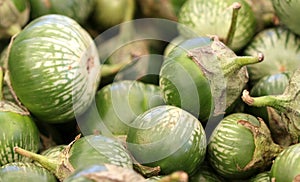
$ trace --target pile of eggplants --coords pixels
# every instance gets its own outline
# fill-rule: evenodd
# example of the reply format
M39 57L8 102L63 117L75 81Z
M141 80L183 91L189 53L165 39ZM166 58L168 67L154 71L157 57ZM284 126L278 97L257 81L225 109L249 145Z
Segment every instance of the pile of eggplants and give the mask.
M253 182L300 182L300 22L297 14L300 10L300 2L295 0L284 1L276 0L179 0L114 0L61 0L0 0L0 181L83 182L197 182L201 181L216 182L246 181ZM159 27L172 25L172 31Z

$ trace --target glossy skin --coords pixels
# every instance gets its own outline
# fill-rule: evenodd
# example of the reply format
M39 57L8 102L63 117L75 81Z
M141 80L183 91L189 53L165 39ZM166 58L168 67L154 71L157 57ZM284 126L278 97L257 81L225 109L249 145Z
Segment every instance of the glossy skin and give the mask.
M83 133L88 134L92 134L95 132L99 132L103 135L109 136L114 135L126 135L130 126L130 122L136 118L140 114L153 107L164 104L159 88L157 85L148 84L138 81L123 80L109 84L99 90L96 95L95 100L96 108L91 108L82 116L77 120L80 128Z
M89 135L84 137L83 137L76 141L71 147L69 155L70 155L69 160L71 164L75 169L87 166L89 165L104 164L106 163L128 168L132 168L132 162L130 157L127 151L121 143L121 142L114 139L109 138L99 135Z
M229 7L235 2L238 2L242 4L238 17L236 31L234 35L233 42L230 48L237 51L244 47L251 39L254 35L256 30L256 19L254 13L249 5L246 1L242 0L209 0L211 1L203 0L188 0L182 7L179 13L179 17L178 22L185 26L179 26L179 30L181 35L188 37L193 36L199 36L214 35L218 36L222 40L226 40L230 25L232 14L232 8Z
M83 113L89 106L96 92L100 78L100 63L95 45L89 34L75 21L63 15L45 15L34 20L23 29L14 40L9 52L8 65L9 75L12 86L19 99L26 108L36 117L41 121L52 123L60 123L67 122L75 118L75 115Z
M298 180L300 176L300 144L295 144L285 149L275 160L272 166L270 174L271 178L275 178L276 182L291 182L296 178L294 177L298 176Z
M21 147L33 152L37 152L39 148L40 141L39 136L39 132L32 118L28 114L26 115L19 107L12 103L4 101L1 101L0 104L1 105L0 110L0 118L1 122L0 127L0 166L9 163L19 161L28 161L28 158L22 156L15 153L13 149L16 145L17 146Z
M32 163L16 162L14 163L10 163L5 165L0 168L0 176L1 182L23 181L38 182L58 182L58 181L54 175L49 171L44 168L43 168Z
M153 167L160 166L161 170L161 174L169 174L178 170L182 170L190 174L194 173L198 166L203 162L206 151L206 139L203 127L197 119L187 112L177 107L164 105L152 108L139 116L136 120L132 122L132 126L129 130L126 141L127 143L128 149L138 162L144 165Z
M244 52L245 55L256 55L258 51L264 53L264 61L260 63L253 65L248 65L249 79L252 86L260 79L265 76L286 72L291 72L300 67L300 38L290 31L284 28L280 27L275 27L273 28L265 29L256 35L251 42L246 48Z
M272 0L272 3L275 10L276 15L278 16L280 21L285 25L292 31L299 35L300 35L300 20L297 15L298 15L300 7L300 2L297 0L283 0L285 1L279 0Z

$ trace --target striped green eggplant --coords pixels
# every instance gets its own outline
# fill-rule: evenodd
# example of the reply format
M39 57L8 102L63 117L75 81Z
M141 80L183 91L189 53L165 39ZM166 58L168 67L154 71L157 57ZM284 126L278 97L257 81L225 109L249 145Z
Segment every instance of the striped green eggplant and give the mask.
M237 56L233 51L220 41L215 38L205 37L199 37L183 41L178 46L173 49L165 59L161 68L159 77L160 77L159 83L164 99L167 104L176 106L184 109L200 119L200 121L204 123L212 116L221 115L229 111L240 97L242 91L248 81L248 75L245 65L257 63L263 61L263 54L259 53L255 56Z
M128 152L125 148L120 141L99 135L89 135L79 138L77 138L66 147L61 153L57 158L53 158L53 156L42 155L31 152L18 147L14 148L15 152L31 159L39 163L44 167L54 173L59 180L63 180L67 177L78 168L82 168L90 165L111 164L127 168L132 168L133 166L131 158Z
M186 37L195 36L200 36L215 35L234 51L237 51L241 49L251 40L254 35L256 31L256 19L253 11L250 6L246 1L242 0L187 0L183 5L180 11L178 20L179 24L179 31L181 35Z
M244 51L244 55L256 55L258 51L263 53L265 57L264 61L258 64L246 66L248 67L250 84L253 85L260 79L265 76L279 73L288 72L292 72L296 69L300 67L300 38L290 31L285 28L281 27L272 27L264 30L257 34L251 42Z
M288 27L289 29L299 35L300 35L300 20L297 15L298 15L300 7L300 2L297 0L272 0L272 3L275 10L275 12L279 19L281 23Z
M96 93L95 100L96 108L91 108L85 113L81 116L77 118L77 122L80 129L82 133L87 134L100 133L103 135L112 137L115 135L126 135L131 122L140 114L153 107L164 104L160 91L159 87L156 85L142 83L144 82L129 80L121 80L109 84L103 87Z
M93 11L95 6L95 0L63 0L65 1L57 0L29 0L31 8L30 15L31 19L34 19L41 16L49 14L58 14L67 16L73 19L79 23L83 25L84 24L86 24L86 22Z
M298 143L300 138L300 93L300 68L298 68L291 76L290 80L288 85L282 94L278 95L271 95L256 97L252 97L247 90L244 90L242 96L243 101L250 106L259 107L264 107L268 106L268 107L272 108L272 112L274 119L281 123L286 130L289 135L290 139L288 145Z
M92 101L97 90L100 79L100 63L96 47L94 42L88 33L76 22L72 19L62 15L45 15L34 20L23 29L15 38L11 44L8 55L8 73L13 90L20 101L38 120L51 123L60 123L69 121L75 118L75 114L81 114L88 108Z
M24 148L33 152L37 152L39 148L40 142L39 136L39 132L37 127L31 116L14 103L6 101L0 101L0 143L0 166L11 162L20 161L28 161L28 159L20 155L14 153L13 149L16 145Z
M3 182L15 182L19 181L30 182L58 182L57 178L49 171L48 170L44 168L28 162L12 162L14 163L9 163L5 165L0 167L0 181Z
M1 0L0 3L0 39L5 38L9 38L17 33L19 33L24 25L28 22L29 19L30 7L28 0Z
M161 170L160 174L165 175L181 170L191 174L195 172L197 168L204 160L206 152L206 135L202 126L198 119L189 113L177 107L166 105L158 106L150 109L138 116L131 124L126 141L128 149L136 160L140 163L146 166L155 167L159 166Z
M276 157L282 150L283 148L273 142L270 132L264 121L248 114L240 113L234 113L223 118L215 129L210 137L207 149L207 158L211 166L222 176L230 180L236 179L240 180L249 178L263 170L267 169L271 165L272 159Z
M275 159L270 172L270 176L272 180L272 181L279 182L298 182L300 179L300 144L296 144L290 146L280 153Z

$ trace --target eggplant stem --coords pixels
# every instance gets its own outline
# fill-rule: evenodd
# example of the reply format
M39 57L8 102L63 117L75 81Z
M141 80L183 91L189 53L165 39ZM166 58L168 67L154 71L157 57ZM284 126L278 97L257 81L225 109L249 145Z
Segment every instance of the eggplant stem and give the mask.
M226 38L224 42L226 45L230 47L232 45L233 39L236 29L237 22L238 16L238 12L241 7L241 4L237 2L235 2L229 7L231 7L233 11L232 10L232 15L230 27Z
M290 101L291 100L285 100L283 99L279 96L270 95L257 97L251 97L249 93L249 91L245 90L242 93L242 99L247 105L257 107L266 107L268 106L273 108L279 111L286 111L286 106L282 103L286 103Z
M38 162L46 168L51 171L56 171L57 167L57 163L54 163L56 162L50 160L46 157L42 155L34 153L35 152L28 151L19 147L15 146L17 147L14 147L14 152L15 152L21 155Z
M258 55L256 56L239 56L231 58L229 58L233 60L231 61L223 67L224 73L226 75L227 75L234 72L238 70L242 67L247 65L254 64L261 62L264 60L264 55L262 53L258 53Z

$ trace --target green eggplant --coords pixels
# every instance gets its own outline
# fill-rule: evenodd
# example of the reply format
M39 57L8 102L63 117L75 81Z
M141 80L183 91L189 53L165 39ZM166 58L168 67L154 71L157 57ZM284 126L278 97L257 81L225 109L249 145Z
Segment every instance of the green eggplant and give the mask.
M40 121L51 123L61 123L70 121L75 118L76 114L82 114L90 105L94 97L100 81L100 63L96 46L91 37L77 22L67 16L50 14L40 17L30 22L13 40L9 46L7 64L7 68L10 84L9 84L20 102Z
M271 166L272 161L283 149L282 147L274 143L269 130L264 121L248 114L240 113L234 113L223 118L214 130L209 139L207 150L207 158L209 163L218 174L229 180L241 180L249 178L266 169Z
M29 160L20 155L14 153L12 149L16 146L24 147L26 149L33 152L37 152L39 150L40 140L39 135L39 131L34 121L28 112L27 112L20 106L12 102L4 100L2 97L3 69L0 66L0 119L1 123L0 132L0 166L13 162L23 161L25 162Z
M85 113L81 116L77 117L77 122L80 129L82 133L87 134L100 133L106 136L112 137L116 135L127 135L128 129L130 127L130 123L140 114L153 107L164 104L160 91L159 86L151 84L146 84L140 81L124 80L114 82L103 87L96 93L95 100L95 107L94 105Z
M174 48L165 59L160 71L160 79L159 83L164 99L167 104L176 106L184 109L200 119L201 122L205 123L209 118L223 114L226 112L230 112L248 81L248 74L245 65L254 64L262 61L264 58L262 53L258 53L257 56L238 56L224 44L216 38L204 37L199 37L184 41Z
M291 76L288 85L282 94L278 95L271 95L256 97L252 97L247 90L244 90L242 96L243 101L250 106L259 107L264 107L268 106L268 115L272 115L273 119L277 120L277 122L281 124L282 130L286 130L287 136L277 136L287 138L285 143L281 145L288 146L299 142L300 134L300 105L299 103L300 99L299 95L300 89L300 69L298 68Z
M58 182L57 178L49 171L48 170L44 168L28 162L12 162L14 163L9 163L0 167L0 181L3 182L21 181L28 182Z
M53 156L46 156L25 150L16 146L14 149L15 152L31 159L41 164L45 168L54 173L57 178L62 181L75 171L76 169L81 168L92 165L107 164L112 164L123 167L129 168L133 168L132 160L129 153L121 143L121 142L115 139L108 138L100 135L90 135L79 138L79 136L66 147L63 150L57 158L53 158Z
M198 119L189 113L177 107L165 105L152 108L141 114L132 122L126 140L126 144L129 151L136 160L143 165L153 167L160 167L160 175L168 175L176 171L183 171L189 174L194 173L199 165L203 162L206 152L206 135L202 126Z
M282 24L286 26L292 31L298 35L300 35L300 21L298 17L297 18L298 11L300 7L300 2L297 0L284 0L286 1L278 0L271 0L276 14L278 17L281 23Z
M203 0L187 0L183 5L179 12L178 25L179 31L182 36L190 38L192 37L212 35L218 36L223 42L235 52L240 50L249 43L249 42L256 33L256 20L255 15L249 4L244 0L209 0L211 1Z
M270 177L272 181L281 182L298 182L300 179L300 144L296 144L290 146L280 153L275 159L270 172Z
M266 59L262 62L254 65L249 65L247 66L249 74L250 85L254 85L258 80L265 76L280 73L288 72L292 72L296 69L300 67L300 39L298 36L287 29L282 27L272 27L274 28L269 28L262 31L257 34L250 43L244 50L244 55L256 55L258 51L263 53Z

